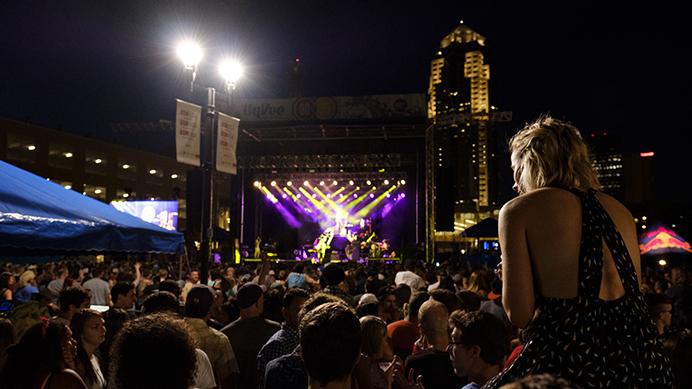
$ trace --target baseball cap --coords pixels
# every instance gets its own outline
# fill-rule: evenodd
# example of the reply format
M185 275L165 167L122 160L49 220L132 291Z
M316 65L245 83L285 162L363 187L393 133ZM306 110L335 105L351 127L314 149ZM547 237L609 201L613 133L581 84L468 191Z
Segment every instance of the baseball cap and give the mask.
M377 304L379 302L377 298L374 294L370 293L364 293L360 298L358 305L368 304L369 303L373 303Z

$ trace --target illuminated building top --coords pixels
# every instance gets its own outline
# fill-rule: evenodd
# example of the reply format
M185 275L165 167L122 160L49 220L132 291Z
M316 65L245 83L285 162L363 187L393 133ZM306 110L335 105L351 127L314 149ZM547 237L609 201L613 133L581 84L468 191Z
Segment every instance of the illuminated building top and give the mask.
M466 43L477 42L481 46L485 46L485 37L479 34L473 30L462 23L449 34L442 39L441 44L441 48L447 48L450 44L454 43L458 43L462 44Z

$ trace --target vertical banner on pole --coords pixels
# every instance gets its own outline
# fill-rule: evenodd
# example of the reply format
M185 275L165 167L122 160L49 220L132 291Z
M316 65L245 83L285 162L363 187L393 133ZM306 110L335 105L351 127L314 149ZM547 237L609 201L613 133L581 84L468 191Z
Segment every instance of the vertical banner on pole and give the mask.
M230 116L219 112L218 115L218 130L217 137L216 160L216 170L222 172L237 175L237 165L236 150L238 138L239 123L239 119Z
M178 99L176 99L176 158L178 162L200 167L200 143L201 107Z

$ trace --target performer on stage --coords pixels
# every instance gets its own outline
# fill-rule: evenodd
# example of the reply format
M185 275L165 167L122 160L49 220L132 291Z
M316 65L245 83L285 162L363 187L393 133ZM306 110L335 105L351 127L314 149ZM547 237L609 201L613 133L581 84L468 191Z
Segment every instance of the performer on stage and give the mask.
M261 237L258 235L255 240L253 256L253 258L261 258Z

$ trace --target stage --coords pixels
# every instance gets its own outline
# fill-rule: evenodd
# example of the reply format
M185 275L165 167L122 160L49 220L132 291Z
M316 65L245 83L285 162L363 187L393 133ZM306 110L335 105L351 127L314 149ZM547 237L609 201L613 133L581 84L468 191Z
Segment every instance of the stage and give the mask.
M289 174L257 175L253 177L250 199L255 208L253 218L257 232L253 240L245 239L246 244L241 252L241 257L258 258L257 252L271 253L282 260L307 260L319 263L334 261L357 261L380 260L390 257L397 257L406 244L415 244L414 239L410 239L415 225L416 187L408 184L405 172L375 172L369 173L352 173L330 172L310 174Z

